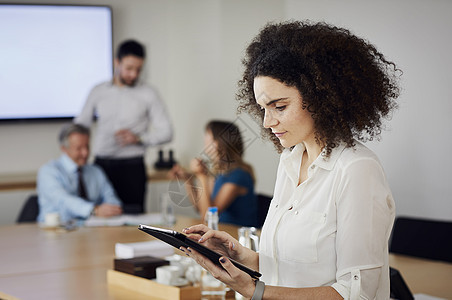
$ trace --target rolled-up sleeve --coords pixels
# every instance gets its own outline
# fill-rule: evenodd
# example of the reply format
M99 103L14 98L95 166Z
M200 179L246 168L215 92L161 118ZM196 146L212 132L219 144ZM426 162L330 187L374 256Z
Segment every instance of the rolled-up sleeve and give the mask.
M388 246L388 240L394 216L394 209L392 196L388 188L385 176L380 164L374 159L366 158L352 162L345 170L337 197L337 241L336 245L337 259L337 267L336 282L332 285L344 299L373 299L377 297L378 285L384 272L388 272L387 258Z

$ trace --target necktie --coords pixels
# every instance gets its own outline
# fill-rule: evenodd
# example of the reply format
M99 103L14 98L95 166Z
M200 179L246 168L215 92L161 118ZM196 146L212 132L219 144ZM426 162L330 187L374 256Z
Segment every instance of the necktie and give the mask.
M78 176L78 195L82 198L86 200L88 200L85 184L84 184L82 168L80 166L77 170Z

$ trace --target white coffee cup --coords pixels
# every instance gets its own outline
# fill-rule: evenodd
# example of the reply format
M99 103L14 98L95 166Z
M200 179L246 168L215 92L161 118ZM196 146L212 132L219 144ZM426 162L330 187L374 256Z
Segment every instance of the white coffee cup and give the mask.
M47 213L45 216L45 221L44 219L45 226L50 227L56 227L60 225L60 218L59 213L55 212L51 213Z
M163 266L156 268L156 281L161 284L170 285L174 285L178 283L180 276L180 269L178 266L170 265L166 265L168 266Z

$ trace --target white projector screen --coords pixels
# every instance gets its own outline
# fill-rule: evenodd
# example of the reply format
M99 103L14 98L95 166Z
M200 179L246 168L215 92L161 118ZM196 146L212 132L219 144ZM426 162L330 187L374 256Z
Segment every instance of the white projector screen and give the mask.
M29 120L71 118L78 114L82 107L90 90L94 85L111 78L113 69L112 28L112 15L111 8L107 6L30 5L0 4L0 120Z

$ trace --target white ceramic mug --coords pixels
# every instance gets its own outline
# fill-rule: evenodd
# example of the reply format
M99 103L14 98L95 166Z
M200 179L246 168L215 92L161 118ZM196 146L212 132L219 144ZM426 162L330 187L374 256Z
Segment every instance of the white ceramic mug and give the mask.
M44 219L45 226L50 227L56 227L60 225L60 218L59 213L55 212L51 213L47 213L45 216L45 221Z
M166 265L168 266L163 266L156 268L156 281L161 284L170 285L174 285L178 283L180 276L180 269L178 266L170 265Z

